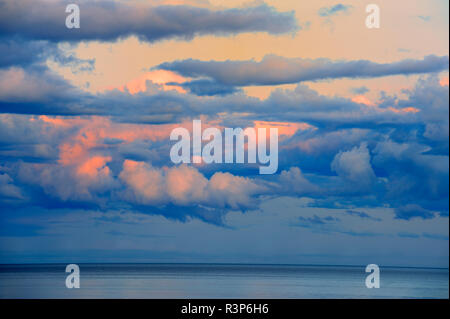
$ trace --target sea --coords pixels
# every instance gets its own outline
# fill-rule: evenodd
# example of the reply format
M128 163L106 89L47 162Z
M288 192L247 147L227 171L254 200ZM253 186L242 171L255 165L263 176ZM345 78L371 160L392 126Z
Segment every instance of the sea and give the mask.
M184 299L211 298L216 299L225 298L286 299L337 298L341 299L382 298L396 299L411 298L449 298L449 270L438 268L420 268L380 267L380 287L368 289L365 283L367 275L363 266L270 265L230 264L78 264L80 271L80 288L66 288L66 264L2 264L0 268L0 298L36 298L40 299L55 298L59 299L72 298L157 298Z

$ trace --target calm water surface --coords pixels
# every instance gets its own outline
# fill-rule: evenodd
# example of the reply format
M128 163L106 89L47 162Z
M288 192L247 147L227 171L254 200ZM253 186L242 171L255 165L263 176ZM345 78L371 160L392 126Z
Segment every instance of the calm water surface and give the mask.
M79 264L81 289L66 289L65 284L65 264L31 264L26 265L0 265L0 298L449 298L449 269L409 268L381 268L381 287L377 289L366 289L365 284L365 267L349 266L235 265L201 264Z

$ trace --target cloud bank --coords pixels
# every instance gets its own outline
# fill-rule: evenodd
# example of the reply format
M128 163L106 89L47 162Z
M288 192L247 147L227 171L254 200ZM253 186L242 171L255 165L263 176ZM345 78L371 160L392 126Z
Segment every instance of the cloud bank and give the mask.
M259 63L253 60L241 61L203 61L191 59L162 63L158 68L176 72L183 76L196 78L205 77L213 80L217 83L228 86L273 85L289 84L310 81L345 78L371 78L395 75L407 75L437 72L449 69L449 56L441 56L429 55L420 60L408 59L390 63L378 63L366 60L344 61L334 61L326 58L316 59L288 58L272 55L267 55Z

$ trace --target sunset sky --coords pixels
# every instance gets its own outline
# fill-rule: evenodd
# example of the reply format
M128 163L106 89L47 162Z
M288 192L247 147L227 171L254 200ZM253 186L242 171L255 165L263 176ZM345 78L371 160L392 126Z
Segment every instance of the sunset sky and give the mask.
M449 2L445 0L372 1L354 0L340 1L134 0L62 1L58 0L0 0L0 263L65 262L199 262L384 265L449 267ZM259 175L258 164L204 164L174 165L170 159L170 132L179 126L191 130L193 119L201 119L204 127L277 127L279 134L279 167L275 175ZM80 29L67 29L65 7L72 2L80 7ZM380 28L366 28L366 4L375 3L380 7Z

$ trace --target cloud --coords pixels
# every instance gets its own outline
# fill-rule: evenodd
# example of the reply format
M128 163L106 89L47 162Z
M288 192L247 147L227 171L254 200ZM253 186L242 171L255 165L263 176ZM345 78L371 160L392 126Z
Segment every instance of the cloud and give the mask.
M38 65L44 67L47 60L55 62L66 67L70 67L73 73L84 71L91 71L94 69L95 59L81 59L76 57L71 50L64 49L56 43L49 42L43 40L31 41L15 36L10 37L6 36L4 37L0 37L0 51L2 54L0 57L0 67L5 69L10 67L23 68L27 68Z
M350 92L354 94L361 95L366 93L370 91L366 86L362 86L360 87L355 87L350 89Z
M285 170L280 173L279 181L280 185L286 194L296 194L301 196L305 196L312 195L319 192L319 187L310 182L304 175L298 167L292 167L288 170Z
M423 233L422 236L426 238L438 240L442 240L447 241L449 240L449 236L437 234Z
M205 77L213 80L219 84L230 86L271 85L277 85L329 79L350 78L369 78L396 75L406 75L436 72L448 69L449 65L449 60L448 56L439 57L434 55L429 55L420 60L408 59L390 63L378 63L366 60L342 61L335 61L323 58L317 59L288 58L272 55L266 55L259 63L253 60L241 61L203 61L191 59L162 63L157 68L176 72L183 76L192 78Z
M164 201L163 197L164 193L163 187L164 187L162 172L160 170L153 168L149 165L143 162L139 162L127 160L123 163L123 170L118 177L131 187L126 196L133 196L132 200L145 204L151 203L156 204L160 203Z
M250 98L242 92L231 95L204 98L154 86L148 80L145 90L132 94L126 90L113 90L98 94L92 94L68 90L52 91L52 86L45 82L46 73L39 74L33 69L11 68L4 72L17 72L22 88L31 88L21 96L19 86L7 91L8 82L2 82L4 96L0 100L1 112L53 113L59 116L1 114L0 119L0 157L8 175L28 199L28 205L60 207L82 206L101 209L117 205L181 220L189 216L219 224L228 210L248 210L258 205L262 196L309 196L317 207L372 207L382 203L394 208L413 203L440 216L448 216L448 134L444 129L448 124L448 86L442 86L435 76L420 79L414 88L404 91L402 98L384 95L370 106L337 96L322 95L303 84L291 89L277 89L265 100ZM189 127L192 119L200 116L215 126L276 126L280 133L279 176L270 179L252 176L257 171L247 165L230 165L181 168L173 167L169 159L170 143L167 139L172 128L179 126ZM189 177L199 189L195 190L179 182L180 176ZM419 112L401 112L406 108L414 108ZM132 162L140 163L134 168L123 164ZM440 134L431 134L431 125L442 129L432 131ZM254 188L256 184L264 189Z
M225 95L235 93L241 90L233 86L224 85L216 82L212 80L205 79L203 80L198 80L185 82L181 84L177 84L181 87L187 89L192 93L199 96L206 96ZM175 83L171 84L175 86Z
M348 264L353 260L355 264L367 264L367 247L371 247L373 252L370 257L386 264L413 266L448 266L448 242L443 239L448 236L448 219L415 220L408 222L401 220L384 219L392 214L387 208L370 210L370 214L383 216L383 222L373 222L345 215L345 210L304 207L299 198L290 197L269 199L260 209L243 213L233 212L224 217L225 227L219 227L215 224L203 222L197 218L188 217L183 221L149 213L153 210L139 211L119 208L102 210L58 209L9 209L0 215L0 232L5 247L0 257L3 263L24 262L64 262L71 258L86 262L128 262L132 260L142 262L241 262L244 256L247 263L282 262L288 264L299 263ZM321 219L328 217L339 218L341 222L329 223L327 229L320 225L298 228L298 216L312 220L315 214ZM18 253L14 248L19 245L25 248ZM398 233L416 236L399 238ZM427 234L437 238L423 237ZM309 245L298 245L299 241ZM221 247L219 254L216 247Z
M227 208L236 210L252 208L256 203L252 197L267 191L265 187L259 186L252 180L244 177L234 176L228 173L216 172L209 180L194 167L183 165L175 167L158 169L153 167L148 163L126 160L123 164L123 170L118 177L129 187L124 196L129 200L140 203L154 206L164 204L172 204L180 206L193 206L202 205L213 208Z
M313 225L323 225L333 223L340 221L340 219L335 217L330 216L322 217L322 218L316 215L312 216L314 217L301 217L303 216L298 217L298 220L302 226L307 227L312 224Z
M449 122L448 120L449 114L449 101L448 86L442 85L440 80L435 76L425 79L420 79L417 84L413 89L405 90L408 95L407 99L398 102L398 107L409 107L413 106L420 110L421 110L420 115L425 125L424 137L436 143L440 143L440 147L447 149L446 154L448 154Z
M81 92L63 79L44 68L34 68L30 70L25 70L21 68L13 67L6 69L0 69L0 101L4 102L8 102L11 108L21 108L13 105L17 102L28 102L37 104L59 100L75 99L76 92ZM40 111L45 114L44 106ZM45 81L42 80L44 77Z
M2 174L0 170L0 202L2 202L6 200L19 200L24 199L23 195L20 189L15 184L14 186L14 182L11 177L7 174Z
M425 22L429 22L431 20L431 16L428 16L421 15L417 16L418 18Z
M347 214L351 216L355 216L359 217L363 219L366 219L374 221L381 221L381 219L379 218L375 218L367 214L368 213L352 210L347 210L346 213Z
M366 144L362 144L358 147L355 147L349 151L342 152L342 151L337 154L331 164L331 168L344 180L352 185L356 185L355 190L359 188L368 189L372 186L376 178L370 162L370 155Z
M207 99L188 92L184 93L164 87L171 83L154 84L151 79L142 87L132 93L125 89L118 89L92 94L81 90L43 66L35 66L26 68L12 67L0 70L5 75L0 82L0 113L35 114L75 116L84 115L99 115L111 117L115 121L134 123L148 123L155 124L180 122L187 118L197 117L202 115L214 118L224 118L234 113L231 123L237 123L235 118L238 113L241 121L268 120L283 122L306 122L312 126L320 128L358 128L369 129L377 127L397 127L422 124L426 120L426 136L440 143L442 148L447 148L445 141L448 135L448 123L444 116L449 111L445 109L445 101L448 101L448 86L441 86L437 80L421 80L416 88L406 92L408 99L400 99L396 97L382 98L380 102L371 102L370 109L364 101L333 96L322 95L302 83L293 89L282 89L274 90L268 99L261 100L247 96L243 91L228 95L217 95ZM421 112L427 109L433 109L433 112ZM208 92L208 87L200 88ZM427 94L431 89L435 94ZM219 87L231 87L226 85L219 85ZM432 99L433 103L426 102Z
M430 219L435 217L433 212L430 211L423 208L418 205L414 204L409 204L395 209L395 215L397 219L409 220L413 218L415 218Z
M355 237L380 237L386 235L381 232L374 232L370 230L370 225L368 229L367 225L360 225L358 230L353 229L354 225L354 221L346 219L345 221L338 217L331 216L327 216L321 217L315 214L311 217L298 216L296 221L291 224L293 226L305 228L317 233L324 234L340 234Z
M163 70L154 70L156 71L147 72L143 75L129 82L122 86L116 87L110 87L106 89L111 90L117 89L123 92L126 90L131 94L135 94L141 92L145 92L150 89L153 87L147 85L148 81L158 88L160 86L162 90L166 91L171 90L175 90L181 93L185 93L185 90L180 87L181 82L186 80L181 76L172 72Z
M37 204L45 207L53 204L57 206L62 203L69 208L71 204L82 204L91 207L98 207L105 203L105 195L109 195L111 190L118 186L114 179L108 166L105 165L109 158L93 157L82 164L81 168L73 167L66 167L61 165L51 164L38 164L24 163L19 166L17 176L18 180L25 185L32 187L38 185L45 195L37 193L35 199Z
M19 40L5 38L0 41L0 52L3 52L0 56L0 68L12 66L24 66L32 64L38 61L42 61L43 57L49 50L49 44L45 41L17 41Z
M175 38L189 40L196 36L212 34L217 35L227 35L245 32L266 32L272 34L279 34L296 32L299 28L293 12L279 12L274 8L264 4L257 6L242 8L212 10L212 9L181 5L177 6L151 6L140 4L133 7L125 2L103 1L88 1L78 2L80 9L80 29L67 29L64 23L66 17L65 8L67 3L63 1L1 0L0 5L2 9L0 13L0 36L17 36L33 40L46 40L54 42L67 41L113 41L135 35L142 41L154 42L159 40Z
M324 17L329 17L337 14L343 12L348 12L352 7L351 5L347 5L341 4L340 3L330 7L324 7L320 8L318 12L319 16Z
M374 155L372 161L373 165L387 178L388 182L386 185L386 199L398 207L413 203L419 205L425 209L439 212L443 215L448 215L448 196L449 186L448 179L449 175L448 162L448 155L437 155L429 154L430 148L424 145L413 143L398 143L390 140L378 142L373 151ZM398 212L398 216L407 216L421 211L417 208L415 213L410 206Z

